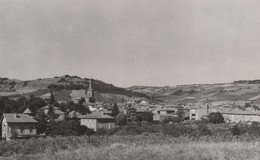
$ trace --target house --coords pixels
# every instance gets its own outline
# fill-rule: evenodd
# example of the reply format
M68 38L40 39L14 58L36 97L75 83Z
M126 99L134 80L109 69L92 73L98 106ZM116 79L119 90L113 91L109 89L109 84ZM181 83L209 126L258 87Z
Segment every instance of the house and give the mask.
M142 99L144 100L140 100L139 99L138 104L143 105L148 105L150 102L148 100Z
M55 116L55 121L60 121L64 120L65 116L65 113L62 111L61 111L59 107L53 107L52 108L53 108L53 112ZM47 105L41 108L44 112L46 116L51 108L52 107L51 106L49 105Z
M189 110L189 109L178 106L168 106L166 107L160 107L159 109L159 107L153 110L152 112L155 114L175 114L179 111L182 110L180 111L188 112Z
M78 118L82 116L82 114L73 110L74 111L69 112L68 115L69 118Z
M31 110L27 107L23 113L28 115L32 115L32 114Z
M153 116L153 121L158 121L156 122L160 121L158 122L163 122L164 120L169 118L178 117L177 115L169 114L158 114Z
M244 122L260 122L260 112L258 111L253 112L243 111L231 112L221 111L223 112L219 112L223 115L225 122L233 122L237 123Z
M190 109L190 120L201 120L202 117L207 115L212 112L212 109L207 107L206 108L192 107Z
M38 122L29 116L25 114L19 114L15 113L13 114L3 114L3 116L1 120L2 128L2 138L9 140L12 138L16 138L31 137L36 136L37 134L36 126Z
M81 120L80 119L80 124L83 125L88 126L86 127L94 129L94 131L96 131L101 128L110 129L114 128L115 126L115 119L112 117L108 115L104 115L103 112L93 112L93 113L79 117Z

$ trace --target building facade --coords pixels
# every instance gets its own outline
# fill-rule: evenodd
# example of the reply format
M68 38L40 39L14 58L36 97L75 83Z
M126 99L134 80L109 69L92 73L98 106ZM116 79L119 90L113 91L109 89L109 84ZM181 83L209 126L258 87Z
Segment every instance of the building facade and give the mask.
M36 126L38 122L29 116L25 114L19 114L13 113L15 114L3 114L3 116L1 120L2 128L2 138L8 140L15 138L32 137L37 135L37 133Z
M221 112L224 118L225 122L244 123L245 122L260 122L260 112L247 112L243 111L241 112Z
M94 129L92 130L96 131L101 128L110 129L115 128L115 119L112 117L108 115L105 115L101 112L95 112L93 113L79 117L80 119L80 124L83 125L87 126L89 128Z
M193 107L195 108L190 108L190 120L201 120L202 117L207 115L212 112L212 109L208 108L201 108Z

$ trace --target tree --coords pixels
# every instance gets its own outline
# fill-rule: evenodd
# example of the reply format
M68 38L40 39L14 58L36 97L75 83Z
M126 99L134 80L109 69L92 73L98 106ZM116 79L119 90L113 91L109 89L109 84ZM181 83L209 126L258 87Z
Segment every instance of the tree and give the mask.
M83 135L86 134L86 133L88 129L88 127L84 125L81 125L78 127L78 131L77 131L79 135Z
M251 104L246 102L244 107L247 108L247 107L251 107Z
M142 121L151 122L153 122L153 113L149 112L144 112L140 114Z
M4 103L4 113L12 113L16 112L17 108L18 108L17 105L16 101L11 99L7 99Z
M125 114L121 113L120 113L116 116L115 121L116 119L116 125L121 126L126 125L127 120L127 116Z
M112 110L112 116L115 117L119 114L119 110L117 104L115 102Z
M171 123L178 123L179 122L179 118L177 117L169 117L167 118L166 118L162 121L164 124Z
M85 133L89 138L90 140L90 136L94 134L96 132L92 129L88 128Z
M27 108L26 104L27 106L27 101L25 97L20 97L22 98L18 98L16 102L17 104L18 109L17 107L17 113L23 113L23 111Z
M185 112L181 109L178 109L177 113L178 117L178 121L180 122L184 120L185 116Z
M224 123L225 122L224 119L223 115L219 112L214 112L210 113L207 117L208 117L210 122L214 124L220 123Z
M134 122L136 122L140 120L140 116L139 118L136 112L136 109L132 107L128 109L127 112L127 116L126 114L127 118L127 122L129 123Z
M235 135L241 135L241 131L238 126L239 125L236 125L232 127L231 130L232 134Z
M65 136L78 135L78 127L80 126L79 122L78 122L74 120L70 120L68 121L54 122L49 124L49 128L47 130L46 134L52 136L60 135L61 136Z
M38 123L36 127L37 131L37 134L41 134L46 132L47 128L47 124L46 120L47 116L45 114L43 110L39 109L37 112L35 117L34 117L36 121L37 119Z
M53 105L55 101L55 98L52 90L49 92L51 93L49 101L50 106L51 105Z
M37 110L44 106L46 106L45 100L39 97L30 96L30 100L29 98L27 105L28 107L32 112L34 116L36 114Z
M121 103L125 103L125 100L123 96L121 99Z
M52 107L50 104L49 109L47 113L48 119L49 119L51 123L53 123L55 119L55 115L53 105Z

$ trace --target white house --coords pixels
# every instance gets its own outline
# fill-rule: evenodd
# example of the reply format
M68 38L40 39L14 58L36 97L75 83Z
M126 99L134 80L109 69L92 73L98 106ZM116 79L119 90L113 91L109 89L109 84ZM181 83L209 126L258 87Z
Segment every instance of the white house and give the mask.
M100 128L111 129L115 127L115 119L112 117L108 115L104 115L103 112L95 112L93 113L79 117L81 120L80 119L80 124L83 125L88 126L86 127L94 129L94 131L96 131Z
M240 111L241 112L221 112L224 118L225 122L233 122L237 123L242 122L260 122L260 113L259 111L257 112Z
M202 117L207 115L212 112L212 109L210 108L203 108L195 107L191 107L190 110L190 120L201 120Z
M12 114L3 114L3 116L1 120L2 128L2 138L9 140L12 138L16 138L29 137L36 136L37 134L36 126L38 122L32 118L28 115L24 114L19 114L16 113Z

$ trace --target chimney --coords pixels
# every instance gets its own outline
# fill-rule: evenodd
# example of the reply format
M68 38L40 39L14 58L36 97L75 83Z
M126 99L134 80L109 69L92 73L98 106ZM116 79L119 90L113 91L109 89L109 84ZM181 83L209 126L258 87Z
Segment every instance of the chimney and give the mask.
M17 118L18 118L18 117L17 113L14 113L14 117Z

